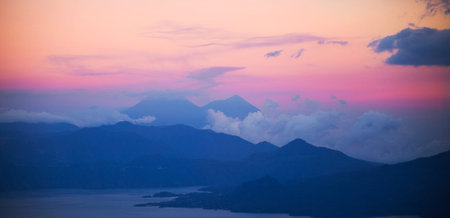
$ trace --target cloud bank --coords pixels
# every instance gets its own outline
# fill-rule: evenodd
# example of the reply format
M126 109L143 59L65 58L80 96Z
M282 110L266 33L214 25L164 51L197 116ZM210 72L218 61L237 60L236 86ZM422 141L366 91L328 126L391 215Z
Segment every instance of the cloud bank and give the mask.
M260 111L252 113L242 120L236 118L228 117L220 111L208 110L207 115L208 124L205 128L215 131L238 136L254 143L265 141L281 146L286 144L292 140L297 138L301 138L315 145L326 147L342 151L351 156L372 161L390 163L408 160L425 155L432 155L450 149L450 144L446 141L432 140L434 141L426 143L418 142L401 120L380 112L372 111L365 112L354 118L342 112L336 110L324 111L319 110L310 114L297 114L293 115L281 114L277 116Z
M67 118L63 116L53 114L45 112L29 112L24 110L18 109L11 109L1 112L0 113L0 123L18 122L37 123L53 123L72 122L72 120Z
M394 65L406 65L419 66L424 65L429 66L433 65L442 66L450 66L450 29L440 30L428 28L415 29L407 28L394 35L387 36L381 39L371 42L368 46L374 48L374 51L378 53L387 51L393 53L386 61L387 64Z
M123 121L127 121L139 125L146 125L152 123L156 118L152 116L145 116L134 120L127 115L116 110L96 107L92 107L85 110L70 111L63 114L57 114L45 112L36 112L19 109L11 109L0 112L0 123L22 122L29 123L70 123L80 127L88 127L106 125L111 125Z

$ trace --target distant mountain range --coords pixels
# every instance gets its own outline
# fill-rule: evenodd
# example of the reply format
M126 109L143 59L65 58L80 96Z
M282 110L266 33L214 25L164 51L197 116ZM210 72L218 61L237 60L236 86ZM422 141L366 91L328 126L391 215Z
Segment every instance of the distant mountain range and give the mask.
M184 207L197 207L209 209L223 209L238 212L269 213L287 213L291 215L321 217L365 217L417 215L421 217L447 217L450 213L450 150L432 157L424 158L393 165L385 165L358 171L328 175L305 179L295 179L285 183L281 183L271 176L266 176L259 179L243 183L233 188L222 188L218 187L205 189L212 192L206 193L194 193L182 196L172 201L166 202L142 204L137 206Z
M27 188L79 187L92 188L117 187L148 187L202 185L230 185L257 178L267 174L283 181L295 178L307 178L315 176L366 169L375 164L351 158L340 152L316 147L298 139L281 148L266 142L253 144L238 137L214 132L210 130L202 130L183 125L165 126L138 126L124 121L115 125L87 128L79 128L64 124L26 124L20 123L0 124L0 164L0 174L5 179L3 185L7 188L21 189L21 184ZM51 131L61 126L66 127L65 131Z
M203 128L206 124L207 110L210 109L223 112L227 116L243 119L250 113L259 111L259 109L247 102L241 96L236 95L224 100L219 100L213 101L202 107L197 106L186 99L182 98L160 98L150 97L143 100L134 106L122 111L131 118L136 119L148 116L152 116L156 118L156 120L152 122L152 125L168 125L183 124L198 128Z
M255 145L238 137L214 132L210 130L202 130L183 125L163 126L139 126L126 122L122 122L114 125L80 129L69 124L32 124L18 123L0 124L0 144L0 160L11 163L24 164L35 163L39 164L48 163L63 164L86 163L96 161L116 161L121 163L130 161L141 156L152 155L159 155L167 157L222 160L239 160L255 152L263 152L273 151L279 148L269 143Z
M402 215L419 215L423 217L448 217L450 197L450 151L430 157L393 165L385 165L354 159L338 151L312 145L298 138L279 148L267 142L254 144L237 137L182 125L160 126L139 126L125 121L117 124L90 128L81 128L68 124L46 124L6 123L0 124L0 191L7 192L11 190L65 188L90 188L95 189L194 186L208 186L207 192L182 195L169 202L143 204L138 206L185 207L196 207L244 212L271 213L283 213L319 217L358 217Z

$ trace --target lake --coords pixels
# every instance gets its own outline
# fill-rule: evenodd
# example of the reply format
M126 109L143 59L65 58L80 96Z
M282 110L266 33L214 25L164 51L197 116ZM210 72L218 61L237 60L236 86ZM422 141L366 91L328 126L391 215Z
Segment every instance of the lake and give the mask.
M254 218L261 217L265 218L284 217L292 217L285 214L264 214L234 213L222 210L209 210L193 208L169 208L147 207L134 207L135 204L145 203L159 201L169 200L172 198L142 198L142 196L156 193L162 191L167 191L175 193L186 193L196 191L199 187L189 187L187 188L142 189L135 189L93 190L45 190L14 192L5 194L5 193L0 194L0 216L11 218L65 218L106 217L115 218L134 217L138 218L142 217L183 218L194 218L203 217L220 218L224 217L239 218Z

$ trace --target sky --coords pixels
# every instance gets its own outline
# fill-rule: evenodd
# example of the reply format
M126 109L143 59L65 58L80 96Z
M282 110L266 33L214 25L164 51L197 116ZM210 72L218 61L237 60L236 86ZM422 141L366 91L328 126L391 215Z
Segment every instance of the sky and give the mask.
M250 0L228 1L150 1L139 0L121 1L91 0L68 1L50 0L2 0L0 11L0 121L31 118L38 121L42 116L56 116L49 120L74 120L86 111L96 111L94 116L105 115L105 120L123 116L119 111L135 104L145 97L161 93L186 97L197 105L203 105L215 99L223 99L237 94L264 111L266 116L306 116L313 117L322 112L330 113L336 111L347 114L345 120L353 120L346 130L358 125L358 119L368 114L376 119L401 120L404 126L412 126L409 135L424 135L414 154L400 158L393 154L390 160L395 161L437 152L450 148L447 135L450 101L450 13L448 0L374 0L260 1ZM332 146L320 136L311 136L309 140L325 146ZM419 149L422 144L436 143L440 142L427 153ZM100 125L102 121L87 124L91 117L78 118L80 125ZM305 136L291 133L288 138ZM408 137L409 141L418 141L413 137ZM274 137L269 134L268 141Z

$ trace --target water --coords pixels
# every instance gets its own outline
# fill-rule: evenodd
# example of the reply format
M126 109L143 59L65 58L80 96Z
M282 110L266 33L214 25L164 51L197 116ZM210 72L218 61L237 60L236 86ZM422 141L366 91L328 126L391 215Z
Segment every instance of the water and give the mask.
M168 191L174 193L186 193L195 191L199 188L193 187L187 188L144 189L110 190L45 190L18 192L0 195L0 217L17 218L69 218L104 217L117 218L134 217L139 218L143 217L147 218L151 217L172 218L196 218L200 217L223 218L227 217L236 218L255 218L260 217L267 218L282 217L280 218L292 217L285 214L264 214L234 213L222 210L209 210L193 208L169 208L147 207L133 207L137 204L167 200L172 198L142 198L142 196L156 193L162 191Z

